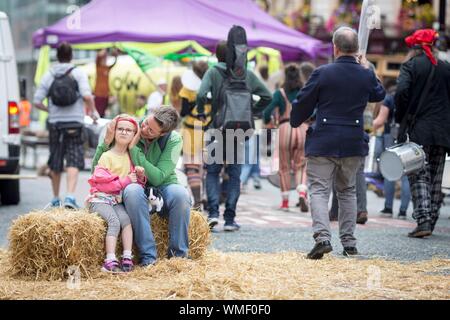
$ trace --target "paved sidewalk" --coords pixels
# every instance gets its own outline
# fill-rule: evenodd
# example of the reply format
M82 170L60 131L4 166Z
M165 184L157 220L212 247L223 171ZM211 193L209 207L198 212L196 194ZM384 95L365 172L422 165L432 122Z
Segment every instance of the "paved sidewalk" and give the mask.
M312 221L309 213L302 213L295 205L296 201L295 192L291 192L290 211L284 212L277 209L281 201L279 190L264 180L262 180L263 190L255 190L249 186L247 193L242 195L239 201L236 220L241 226L241 231L234 233L227 233L222 230L223 223L219 224L219 232L213 234L214 241L213 247L222 251L265 252L294 251L308 252L314 245L312 234ZM446 205L441 210L441 216L432 237L424 239L416 239L408 238L406 234L417 226L412 218L412 203L409 208L407 220L382 217L378 212L383 208L384 198L377 197L373 191L368 191L367 198L368 202L369 220L365 225L357 225L356 234L358 241L358 249L363 257L381 257L391 259L408 261L429 259L436 256L450 258L450 199L446 197ZM333 254L341 256L342 248L338 236L338 222L332 222L332 245L334 249ZM400 204L398 200L394 201L394 216L396 216Z
M242 194L238 204L237 221L242 227L239 232L231 233L226 233L222 231L213 234L212 248L223 251L264 252L295 251L306 252L310 250L314 243L312 238L311 221L309 213L300 213L299 209L295 207L294 193L292 193L290 213L277 210L280 200L279 190L263 179L262 184L262 190L256 190L249 188L247 194ZM448 204L441 209L441 217L436 227L435 234L427 239L412 239L407 237L407 233L413 229L415 224L411 217L412 209L410 205L407 221L380 217L378 211L383 207L384 199L377 196L369 190L368 198L369 221L365 226L358 225L356 232L358 240L358 248L363 257L384 257L397 260L418 260L429 259L435 256L450 258L450 199L446 198ZM46 177L40 177L35 180L21 180L21 203L17 206L0 206L0 247L7 247L7 232L13 220L19 216L35 209L43 209L51 198L50 180ZM77 199L80 204L84 201L89 189L87 182L90 172L81 172L76 194ZM333 236L332 244L336 255L340 255L342 250L338 237L337 228L337 222L332 222ZM62 195L65 190L65 177L62 179ZM34 171L22 170L22 174L34 174ZM399 204L396 199L394 207L397 211ZM224 226L220 221L219 230Z

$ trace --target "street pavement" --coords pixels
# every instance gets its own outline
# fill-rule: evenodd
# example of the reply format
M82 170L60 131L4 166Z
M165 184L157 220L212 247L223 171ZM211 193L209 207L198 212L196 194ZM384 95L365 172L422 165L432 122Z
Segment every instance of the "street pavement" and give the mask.
M257 252L272 252L289 251L308 252L314 244L312 236L311 218L309 213L302 213L295 205L297 200L293 191L291 195L289 212L279 211L280 195L278 189L269 184L266 180L262 180L262 190L253 189L251 180L247 192L241 195L239 200L236 221L242 226L240 231L231 233L223 231L223 220L213 234L212 248L222 251ZM411 217L412 211L412 204L409 209L407 220L400 220L395 218L399 207L399 200L394 201L394 218L384 218L378 212L383 208L384 200L368 190L367 198L368 202L369 220L365 225L357 225L356 234L361 258L383 258L404 261L414 261L430 259L434 257L450 258L450 198L446 197L446 205L442 207L440 219L432 236L424 239L412 239L407 237L407 233L415 227L414 221ZM21 180L21 203L16 206L0 206L0 247L6 248L8 244L7 235L9 227L14 219L33 210L43 210L52 197L49 177L39 177L33 180ZM83 203L89 189L87 180L91 174L87 171L81 171L76 193L77 202ZM332 254L340 257L343 249L339 242L337 222L332 222L332 243L334 250ZM39 164L45 163L46 155L44 151L39 151ZM35 170L22 169L21 174L35 174ZM65 174L61 182L62 196L65 192ZM221 211L221 220L223 211L223 205Z

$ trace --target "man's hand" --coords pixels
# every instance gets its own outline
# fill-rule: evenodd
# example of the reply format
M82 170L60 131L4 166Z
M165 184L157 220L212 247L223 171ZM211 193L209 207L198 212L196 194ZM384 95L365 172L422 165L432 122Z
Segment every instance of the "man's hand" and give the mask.
M104 140L104 144L105 144L108 146L110 146L113 140L114 140L116 127L117 120L116 117L109 123L108 123L106 132Z
M357 62L362 66L367 69L371 68L370 67L370 64L365 55L358 55L356 58Z
M266 129L275 129L276 127L276 125L275 125L273 120L272 120L269 122L264 124L263 128Z
M99 113L96 111L95 111L90 114L90 118L93 120L93 124L97 124L97 121L100 117Z
M136 146L140 139L140 136L141 130L139 126L138 127L134 137L133 138L128 147L129 151L130 150L135 146Z
M36 103L34 106L38 109L43 111L45 112L49 112L48 107L46 106L42 103Z
M137 176L135 172L131 173L128 175L128 176L132 182L132 183L136 183L137 181Z

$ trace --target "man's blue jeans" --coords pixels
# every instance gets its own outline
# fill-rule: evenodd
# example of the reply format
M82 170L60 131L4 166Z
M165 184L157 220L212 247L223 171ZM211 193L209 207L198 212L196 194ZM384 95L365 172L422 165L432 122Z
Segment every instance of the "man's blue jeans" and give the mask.
M403 176L401 179L401 200L400 211L407 211L409 204L411 200L411 195L409 182L407 176ZM384 179L385 208L393 209L393 203L395 192L395 182L388 181L387 179ZM390 134L385 134L381 137L377 137L381 140L382 149L379 155L381 155L381 152L386 148L388 148L394 145L394 137Z
M226 164L226 171L229 177L227 185L227 196L225 204L224 221L230 223L234 221L236 214L236 208L240 193L240 184L241 164ZM219 216L219 199L221 191L220 184L220 174L223 164L207 164L207 169L206 186L209 210L209 218L213 217L218 218Z
M169 226L169 238L168 257L187 257L189 244L188 233L191 203L191 200L187 191L183 186L176 184L172 184L159 187L161 193L164 200L164 204L161 216L168 218ZM139 251L141 265L146 265L154 263L157 258L157 253L155 240L151 229L148 199L143 187L134 183L127 186L123 193L123 199L126 210L131 220L133 231L134 241Z
M405 174L401 179L401 200L400 211L407 211L411 198L410 186L409 183L408 178ZM389 181L385 179L384 182L385 205L386 208L393 209L393 203L395 192L395 187L396 181Z
M255 134L249 140L245 142L245 164L242 165L240 180L241 180L242 184L246 185L251 177L255 179L259 179L260 175L259 158L258 150L259 136Z

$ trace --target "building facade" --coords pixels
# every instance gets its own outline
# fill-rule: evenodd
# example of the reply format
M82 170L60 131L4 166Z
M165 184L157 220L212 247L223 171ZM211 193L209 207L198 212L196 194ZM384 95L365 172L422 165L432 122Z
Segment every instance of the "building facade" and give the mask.
M26 96L30 99L33 92L33 82L37 59L38 51L33 48L32 41L32 34L38 29L52 24L71 12L74 6L82 6L91 0L0 0L0 11L6 12L10 21L15 50L19 76L22 79L26 79Z

